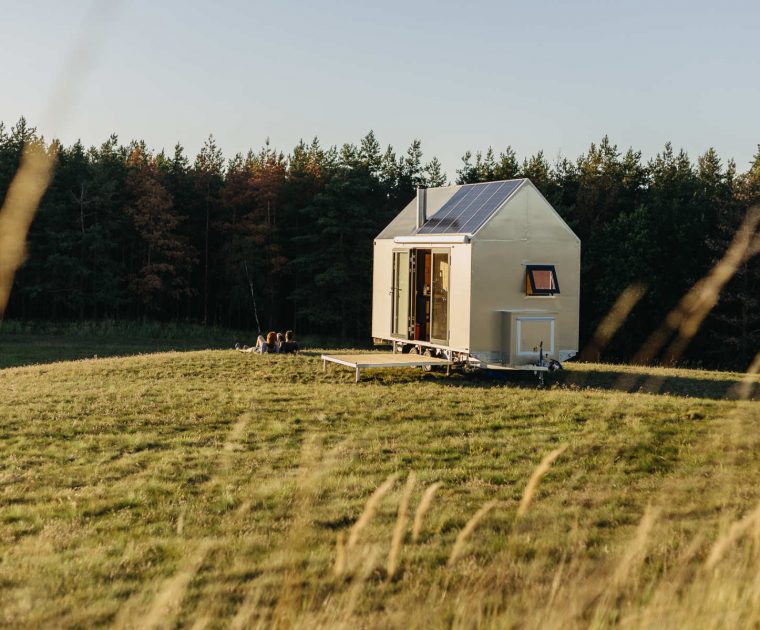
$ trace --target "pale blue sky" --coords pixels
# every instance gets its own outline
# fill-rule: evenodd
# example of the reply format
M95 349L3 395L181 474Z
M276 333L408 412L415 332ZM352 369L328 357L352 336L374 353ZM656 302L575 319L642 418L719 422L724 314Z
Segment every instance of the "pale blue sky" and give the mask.
M701 0L677 2L428 2L288 1L276 2L123 0L117 11L96 26L103 38L81 40L82 24L92 14L90 1L6 0L0 4L0 119L11 125L22 113L48 137L60 136L67 144L80 137L85 144L100 143L113 131L124 141L143 137L152 148L170 148L179 140L193 155L212 132L228 157L271 139L272 144L288 152L298 140L319 136L324 146L358 139L373 128L381 143L404 151L414 137L422 139L426 160L437 154L452 179L464 151L512 145L521 157L543 148L550 161L560 153L573 158L607 133L621 148L633 147L652 157L669 140L695 157L711 146L744 170L760 142L760 1L705 2ZM68 81L75 95L72 113L63 120L48 114L56 79L64 74L65 61L79 40L91 51L95 63L80 83Z

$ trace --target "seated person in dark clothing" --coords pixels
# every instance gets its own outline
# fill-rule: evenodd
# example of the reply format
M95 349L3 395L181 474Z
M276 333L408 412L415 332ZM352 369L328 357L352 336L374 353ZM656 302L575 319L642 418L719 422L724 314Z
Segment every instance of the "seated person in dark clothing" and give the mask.
M297 343L294 339L294 335L292 330L288 330L285 334L285 338L284 342L280 347L279 353L296 353L299 351L299 347Z
M277 353L277 332L272 331L267 334L266 341L266 348L263 352L270 353Z

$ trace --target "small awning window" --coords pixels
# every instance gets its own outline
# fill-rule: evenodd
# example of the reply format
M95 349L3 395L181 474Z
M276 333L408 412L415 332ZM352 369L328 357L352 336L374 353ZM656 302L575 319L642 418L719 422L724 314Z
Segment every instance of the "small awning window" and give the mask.
M553 265L526 265L526 294L539 296L554 295L560 293L555 266Z

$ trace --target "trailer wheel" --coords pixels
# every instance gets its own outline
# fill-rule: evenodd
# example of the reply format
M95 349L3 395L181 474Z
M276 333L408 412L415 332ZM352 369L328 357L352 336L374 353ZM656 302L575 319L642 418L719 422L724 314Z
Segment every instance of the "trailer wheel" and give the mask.
M421 346L414 346L409 350L409 354L414 355L418 355L427 357L431 357L433 352L428 348L423 351ZM432 370L432 366L428 365L426 366L421 366L422 371L426 372L430 372Z
M432 353L430 349L428 347L422 354L423 356L428 357L432 357ZM431 365L425 365L427 366L422 366L423 371L426 372L431 372L433 368Z

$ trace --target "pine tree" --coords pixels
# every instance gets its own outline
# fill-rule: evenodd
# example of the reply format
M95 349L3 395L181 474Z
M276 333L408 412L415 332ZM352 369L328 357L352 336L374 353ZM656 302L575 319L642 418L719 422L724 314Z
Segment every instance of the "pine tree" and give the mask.
M161 181L161 175L155 159L146 150L144 143L137 143L133 147L127 163L129 171L127 182L130 199L124 211L132 220L135 231L139 238L137 267L131 278L130 288L148 313L161 314L165 302L176 302L192 292L186 272L195 262L195 252L180 235L177 228L183 220L174 210L172 198Z
M219 193L223 180L224 159L221 150L217 145L213 135L209 135L196 159L193 170L196 188L200 203L200 212L195 213L195 224L200 223L200 232L203 236L201 249L202 253L202 320L205 326L209 320L209 307L210 303L209 288L209 280L212 267L210 259L211 254L212 228L212 217L219 204Z
M543 151L539 151L530 158L526 158L523 162L521 169L520 176L529 178L534 185L540 190L544 191L548 190L552 177L551 167L544 155Z
M702 335L711 339L715 363L741 370L746 370L760 348L760 228L755 226L754 244L745 256L729 283L724 287L717 305L708 323L710 335ZM715 261L721 258L745 220L760 215L760 144L749 170L736 180L734 196L724 195L718 209L716 227L708 241ZM721 179L710 178L718 190L723 186L731 187L733 166L729 165L727 183Z
M304 223L309 226L309 230L297 239L300 254L291 262L293 270L304 280L290 297L300 305L300 316L317 331L346 338L359 338L368 334L371 296L372 240L384 225L383 209L386 203L386 194L377 175L373 173L361 148L347 144L342 147L336 168L332 171L323 188L302 211Z
M518 178L520 173L518 161L515 152L511 146L507 146L505 150L500 153L498 162L495 167L494 176L496 180L506 180Z
M424 178L425 186L430 187L441 187L447 185L447 179L440 162L436 156L431 161L424 166Z
M407 151L400 166L399 183L400 190L406 189L412 193L418 186L424 185L424 178L421 143L420 139L414 139Z
M267 303L267 317L270 326L279 325L279 310L281 281L288 261L284 256L280 239L279 216L283 187L286 181L287 161L282 153L271 148L268 143L249 163L250 175L254 191L254 206L246 217L247 232L255 243L259 261L255 266L261 270Z
M477 180L477 167L472 162L472 152L467 150L461 159L462 165L456 172L457 176L456 183L459 185L471 183L475 183Z

